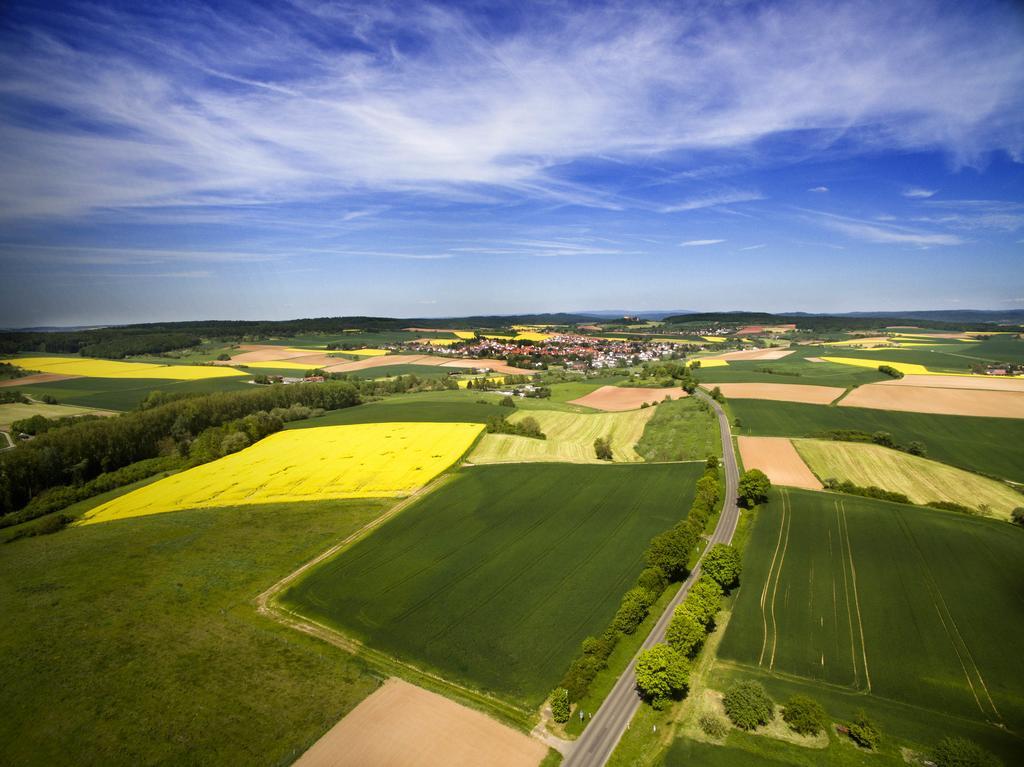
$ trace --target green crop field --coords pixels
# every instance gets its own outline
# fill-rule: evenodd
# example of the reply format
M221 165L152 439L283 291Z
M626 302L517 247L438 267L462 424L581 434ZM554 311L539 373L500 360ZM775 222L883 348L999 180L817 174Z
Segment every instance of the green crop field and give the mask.
M898 442L922 441L926 446L929 458L970 470L993 475L1024 483L1024 424L1018 419L1005 419L939 415L756 400L729 400L729 408L733 416L740 419L742 427L735 429L736 433L757 436L783 436L804 437L815 436L825 430L848 429L870 432L883 431L891 433Z
M373 379L406 375L414 375L421 378L446 378L453 374L469 371L471 367L461 368L445 367L426 365L404 364L396 364L348 372L347 375L354 378Z
M992 620L998 620L1000 637L1024 635L1024 531L1008 524L944 512L835 494L785 490L773 492L770 504L760 512L746 550L744 580L718 656L772 674L791 675L972 720L1001 724L1018 733L1024 725L1024 659L992 633Z
M793 353L779 360L743 361L730 361L727 366L699 368L694 372L701 383L769 383L823 385L843 387L855 386L884 380L888 377L876 370L826 362L810 362L805 358L826 355L845 355L845 349L840 352L833 348L819 347L797 347Z
M692 500L694 484L703 468L700 464L622 465L519 464L468 468L355 545L316 568L281 597L288 608L361 639L371 647L481 689L495 692L530 710L539 704L558 680L586 636L602 631L615 612L621 597L642 569L642 554L651 537L685 517Z
M38 398L45 394L52 395L61 404L122 411L134 409L151 391L158 390L170 393L205 393L248 390L250 386L243 377L231 378L217 378L186 381L175 381L164 379L110 379L85 377L19 387L23 393Z
M18 403L0 404L0 429L8 429L12 422L33 417L39 415L52 419L71 416L94 414L102 414L106 411L67 405L51 405L33 402L28 404Z
M935 501L949 501L976 509L986 508L991 514L1010 522L1011 511L1024 505L1024 495L1005 483L930 460L874 444L799 439L793 441L796 449L815 475L823 481L829 478L851 482L862 487L873 486L905 494L913 503L924 504Z
M65 530L56 535L23 539L0 547L0 613L5 617L0 646L4 662L0 672L0 740L5 764L139 764L200 763L271 765L288 764L377 686L362 664L347 652L258 615L252 600L277 580L386 509L380 502L349 501L183 512Z
M448 422L485 423L490 417L511 415L515 410L497 405L499 398L493 395L483 396L478 392L458 391L430 392L397 395L364 405L327 412L323 417L289 423L286 428L310 428L324 426L384 422ZM488 402L478 402L484 398Z
M702 460L711 455L721 456L722 452L721 441L717 420L711 411L701 407L700 400L693 396L658 404L639 441L636 450L647 461L671 461Z

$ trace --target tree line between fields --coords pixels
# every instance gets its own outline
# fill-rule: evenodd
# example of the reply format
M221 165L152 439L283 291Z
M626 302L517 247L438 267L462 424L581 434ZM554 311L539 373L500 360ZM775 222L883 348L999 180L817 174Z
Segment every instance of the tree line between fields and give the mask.
M646 567L639 576L635 586L626 592L611 623L598 637L588 637L582 643L580 655L574 659L550 698L553 716L559 723L568 721L573 704L583 699L600 671L607 667L609 658L622 638L634 634L670 583L683 581L689 575L691 557L721 499L718 457L707 458L705 471L696 483L694 500L686 518L653 538L644 553ZM702 564L703 574L691 588L686 600L677 608L667 636L676 638L667 645L658 645L641 658L645 664L661 667L664 673L655 673L653 686L640 689L646 697L657 705L667 704L677 683L688 681L689 661L699 650L718 610L725 589L738 582L740 571L739 554L733 546L718 544L709 551ZM744 474L739 485L738 503L750 508L766 499L771 484L762 472L754 470ZM641 677L641 668L638 664L638 681Z
M285 423L360 404L365 398L435 387L437 382L409 375L386 381L353 380L252 387L252 391L173 395L160 391L151 392L136 410L113 417L31 418L18 422L15 428L35 437L0 455L0 529L46 515L54 515L44 527L21 532L26 535L57 531L71 519L55 513L74 503L158 474L195 466L239 450L282 428ZM24 400L15 390L3 393L13 401Z

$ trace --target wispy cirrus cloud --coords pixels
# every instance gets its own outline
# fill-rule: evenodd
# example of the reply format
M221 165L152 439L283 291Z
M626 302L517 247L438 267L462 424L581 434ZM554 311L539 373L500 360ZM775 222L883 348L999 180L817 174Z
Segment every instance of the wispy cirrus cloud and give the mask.
M813 210L812 214L819 224L827 228L865 242L877 244L904 245L923 247L961 245L966 240L954 234L931 232L895 224L883 224Z
M6 217L76 216L104 210L191 204L309 202L382 190L450 199L537 199L617 210L630 204L586 177L564 172L570 164L600 157L628 163L663 160L667 176L688 169L687 156L734 151L754 162L765 140L798 131L823 152L840 138L850 151L885 148L942 150L958 164L972 163L992 149L1024 157L1020 136L1024 103L1024 57L1020 20L1008 4L961 12L923 2L811 3L797 0L758 8L721 6L712 14L697 6L536 4L521 8L510 25L496 27L484 12L423 4L298 3L273 9L159 6L140 12L82 3L64 8L58 25L45 12L12 14L0 56L0 174L0 209ZM667 209L685 211L711 206L690 201Z
M813 193L826 193L830 191L828 187L821 185L823 186L818 186L810 188L806 191Z
M765 197L758 192L750 191L733 191L708 194L658 208L660 213L671 213L691 211L728 205L738 203L761 200Z
M698 239L694 240L690 240L679 243L679 247L696 247L713 245L725 242L725 239Z
M938 190L934 190L921 187L909 187L902 192L902 196L913 199L926 199L930 198L936 194Z

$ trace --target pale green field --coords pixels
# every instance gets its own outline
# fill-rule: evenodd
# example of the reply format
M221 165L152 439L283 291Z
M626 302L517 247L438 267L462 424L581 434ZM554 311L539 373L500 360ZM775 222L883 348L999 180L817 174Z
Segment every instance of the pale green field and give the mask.
M933 501L950 501L974 508L986 506L998 517L1008 519L1013 508L1024 506L1024 496L1004 483L934 461L872 444L799 439L793 441L799 453L819 479L835 478L841 481L846 480L860 486L874 486L904 494L914 503L924 504Z
M0 405L0 430L7 430L14 421L26 419L36 415L41 415L48 418L58 418L66 416L75 416L89 414L110 414L110 412L91 408L67 405L53 405L42 403L9 403Z
M534 417L540 424L541 429L547 436L546 440L501 434L486 434L467 460L474 464L519 462L556 461L579 463L600 463L595 454L593 443L597 437L610 438L614 462L639 462L644 459L634 449L640 439L647 423L656 411L655 407L616 413L576 413L536 410L515 413L508 418L515 423L527 417Z

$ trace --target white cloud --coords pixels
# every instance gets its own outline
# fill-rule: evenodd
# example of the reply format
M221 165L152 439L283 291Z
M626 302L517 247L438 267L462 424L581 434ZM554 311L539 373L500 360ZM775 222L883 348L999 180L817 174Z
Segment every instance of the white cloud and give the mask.
M666 213L682 212L764 199L760 193L748 191L739 191L737 192L726 192L706 195L659 208L659 212Z
M1012 232L1024 227L1024 203L1018 202L994 200L930 200L925 202L925 210L929 211L929 215L919 216L914 220L962 230L997 230Z
M693 247L713 245L725 242L723 239L701 239L697 240L692 240L681 242L679 247Z
M0 122L0 209L6 217L73 215L114 208L308 201L370 191L419 193L448 199L528 197L616 210L625 203L561 171L576 160L604 157L630 163L665 158L667 172L685 171L686 157L728 149L752 163L765 151L765 139L800 130L809 153L826 151L838 140L851 149L945 150L957 164L974 163L991 149L1024 158L1020 124L1024 108L1024 52L1020 22L1010 5L960 11L922 2L817 3L796 1L765 6L693 6L540 4L521 13L514 31L495 34L470 13L430 5L320 3L277 14L252 10L244 23L223 10L198 14L138 15L86 5L72 44L40 30L17 29L17 44L0 47L0 93L9 106ZM690 201L670 209L689 210L711 206ZM359 47L337 45L345 37L362 41ZM61 18L64 29L76 26L72 15ZM43 112L48 120L22 119Z
M918 229L890 224L883 225L848 217L818 212L814 212L820 224L855 239L878 244L908 245L920 247L941 246L949 246L962 244L966 241L956 235L922 231Z
M920 187L911 187L904 190L902 193L904 197L915 199L926 199L935 195L938 190L933 190Z
M828 187L824 186L817 186L807 190L808 192L817 193L826 193L830 191Z
M748 251L760 249L766 247L766 244L762 243L744 247L737 249L740 251Z

